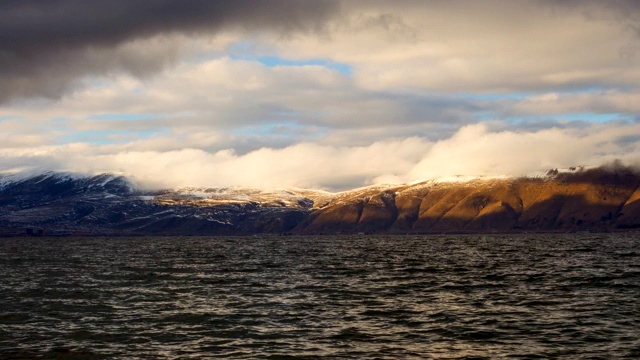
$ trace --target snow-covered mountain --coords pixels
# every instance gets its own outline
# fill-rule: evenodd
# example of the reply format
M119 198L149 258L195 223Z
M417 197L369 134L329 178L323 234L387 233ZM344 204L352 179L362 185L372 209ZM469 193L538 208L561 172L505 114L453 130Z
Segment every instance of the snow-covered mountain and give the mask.
M49 235L136 234L237 235L263 233L352 233L369 232L404 233L481 232L611 230L640 227L640 175L627 167L607 168L577 168L547 172L538 176L519 178L477 178L448 180L438 179L403 185L377 185L336 193L315 190L291 188L271 190L238 187L218 188L186 188L151 191L138 189L133 182L123 176L107 174L93 176L59 173L48 173L28 176L12 174L0 176L0 235L14 235L41 229Z
M48 234L247 234L263 232L288 232L307 216L314 204L313 195L326 196L326 192L305 190L298 192L294 189L266 190L243 188L188 188L154 191L140 190L126 177L107 174L92 176L51 172L33 176L18 176L12 175L0 177L0 226L5 234L22 233L28 228L45 229Z

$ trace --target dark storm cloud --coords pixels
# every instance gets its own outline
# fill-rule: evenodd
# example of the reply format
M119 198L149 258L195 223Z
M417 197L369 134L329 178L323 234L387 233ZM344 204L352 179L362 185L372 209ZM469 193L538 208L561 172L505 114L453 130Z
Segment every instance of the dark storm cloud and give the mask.
M469 0L434 1L412 0L380 1L366 0L92 0L0 0L0 103L13 99L39 97L56 98L74 89L85 75L100 76L124 71L140 77L156 73L179 58L179 44L175 40L164 38L161 43L149 44L140 40L150 39L158 35L212 33L227 29L255 32L269 32L287 36L296 32L324 31L328 20L347 19L351 16L360 20L363 14L381 12L375 21L365 22L369 26L389 29L403 24L402 15L417 13L441 13L453 23L477 2ZM591 0L570 0L561 2L549 0L530 0L519 2L488 1L481 6L508 19L512 13L526 13L532 9L547 8L559 17L577 12L594 21L608 21L640 35L640 2L636 0L612 0L607 2ZM640 46L631 40L628 45L620 49L620 56L628 60L635 57ZM478 22L494 23L495 18L478 16ZM332 27L337 31L354 31L347 27ZM414 38L415 34L403 32L403 36ZM326 39L330 39L332 34L328 30ZM372 60L376 53L372 47ZM381 72L374 69L373 76ZM425 12L426 7L433 11Z
M286 34L297 31L313 31L322 27L323 22L338 10L337 2L330 0L311 1L283 0L262 1L258 0L231 1L213 0L107 0L0 0L0 102L15 98L37 96L56 97L73 87L75 79L87 74L100 74L111 71L128 71L138 75L159 70L176 57L175 50L170 47L167 51L148 52L144 49L119 49L121 45L133 40L149 38L163 34L213 32L225 28L244 30L265 30Z

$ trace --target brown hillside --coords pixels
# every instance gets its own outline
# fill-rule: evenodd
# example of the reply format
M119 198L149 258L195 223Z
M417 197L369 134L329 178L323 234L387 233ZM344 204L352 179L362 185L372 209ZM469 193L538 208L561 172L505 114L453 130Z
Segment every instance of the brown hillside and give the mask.
M629 168L619 167L613 168L599 168L552 175L544 178L483 179L454 183L425 182L417 184L396 187L360 189L339 194L324 206L315 209L314 213L295 230L302 233L367 232L414 233L522 231L579 231L586 230L601 231L640 227L640 176Z

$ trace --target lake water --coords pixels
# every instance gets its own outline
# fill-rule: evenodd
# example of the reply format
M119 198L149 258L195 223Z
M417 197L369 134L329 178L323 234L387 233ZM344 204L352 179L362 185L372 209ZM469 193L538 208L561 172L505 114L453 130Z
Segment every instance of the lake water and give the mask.
M640 233L619 234L545 234L541 235L437 236L246 237L48 238L0 238L0 358L31 358L35 356L60 359L127 358L213 358L282 359L323 358L358 359L439 358L555 358L578 359L640 358Z

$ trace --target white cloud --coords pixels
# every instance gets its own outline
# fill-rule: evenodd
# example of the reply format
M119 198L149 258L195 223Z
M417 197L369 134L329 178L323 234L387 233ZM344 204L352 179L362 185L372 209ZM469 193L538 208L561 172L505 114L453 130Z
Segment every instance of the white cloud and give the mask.
M442 91L467 92L541 91L560 88L566 89L592 85L615 86L622 84L634 86L640 81L639 59L633 50L639 46L637 34L622 17L638 15L638 7L627 9L595 3L579 3L572 6L534 1L492 1L400 2L364 1L349 5L342 16L326 27L324 37L300 34L287 41L278 38L271 44L286 56L297 58L329 58L353 65L355 79L360 86L371 89L416 88Z
M240 143L247 138L261 146L282 146L300 142L315 141L336 143L342 141L341 145L366 144L386 138L429 134L433 137L449 133L450 129L473 121L473 112L480 107L472 100L455 99L435 94L415 92L378 92L358 88L351 79L338 71L315 65L268 67L256 61L239 60L223 57L195 63L185 63L152 78L142 80L126 75L115 76L97 86L78 91L56 102L32 103L0 107L0 116L20 117L24 126L36 122L43 128L56 128L56 136L65 136L61 141L52 136L43 145L64 141L83 141L81 132L129 131L134 135L138 132L169 132L174 136L172 143L174 148L206 148L237 147L228 141L235 138ZM162 139L147 139L137 142L138 146L146 144L148 150L166 150L169 143L161 144ZM214 139L207 134L215 134L216 144L203 142L203 138ZM160 148L150 147L155 142Z
M491 132L482 124L466 126L450 138L438 141L414 168L408 174L406 179L428 178L438 176L470 175L475 176L518 176L559 167L567 167L579 165L601 165L618 158L628 163L635 163L640 157L638 140L640 133L640 125L596 125L583 129L565 129L553 128L530 132L499 131ZM625 141L631 136L637 139L631 142Z
M403 140L375 143L365 147L332 147L308 143L295 145L282 149L262 148L240 156L231 150L223 150L212 153L197 149L186 149L160 152L156 151L142 151L110 152L108 148L78 144L74 145L28 149L5 149L0 151L0 166L4 171L29 164L35 172L47 170L96 173L109 172L123 173L132 176L144 186L156 187L197 186L243 186L274 187L289 186L339 188L368 183L380 174L406 172L415 162L418 155L431 145L418 137Z
M232 150L209 152L197 149L188 149L165 151L120 151L116 148L77 144L26 149L0 149L0 170L29 167L33 170L51 170L98 173L113 172L128 174L146 187L215 186L236 186L279 187L288 186L342 189L383 182L406 182L459 175L472 176L518 176L557 167L567 167L575 165L598 165L618 159L630 164L638 162L640 131L640 125L594 126L584 129L548 129L531 132L492 131L483 125L472 125L464 127L450 138L434 142L416 137L399 140L387 140L373 143L367 146L337 146L302 143L279 149L265 148L238 155Z

